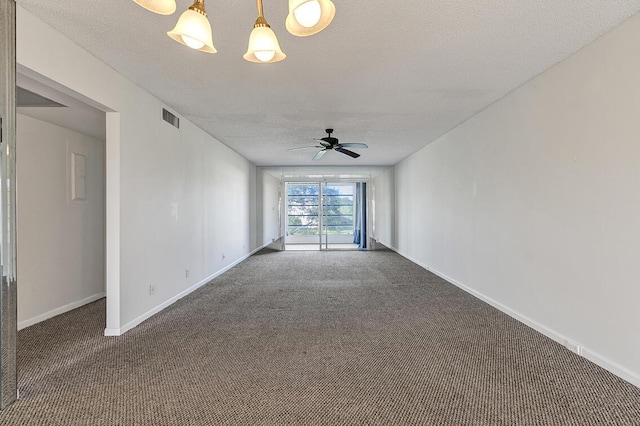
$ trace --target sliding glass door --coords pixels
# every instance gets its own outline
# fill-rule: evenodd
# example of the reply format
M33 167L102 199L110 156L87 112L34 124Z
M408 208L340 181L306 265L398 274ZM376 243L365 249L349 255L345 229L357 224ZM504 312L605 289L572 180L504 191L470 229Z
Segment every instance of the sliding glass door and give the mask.
M285 244L291 246L310 247L319 244L320 232L320 185L317 183L287 183L287 224L285 238Z
M353 243L355 227L354 183L323 183L321 189L322 189L321 248L355 248Z
M285 237L285 248L289 250L353 249L358 246L354 244L355 222L355 183L317 183L287 183L286 209L287 213L287 227Z

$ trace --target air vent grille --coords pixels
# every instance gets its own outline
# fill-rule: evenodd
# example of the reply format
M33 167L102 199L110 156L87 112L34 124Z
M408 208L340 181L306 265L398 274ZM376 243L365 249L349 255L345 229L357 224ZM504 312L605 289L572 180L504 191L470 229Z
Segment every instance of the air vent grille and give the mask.
M166 122L179 129L179 118L174 114L164 108L162 108L162 119Z

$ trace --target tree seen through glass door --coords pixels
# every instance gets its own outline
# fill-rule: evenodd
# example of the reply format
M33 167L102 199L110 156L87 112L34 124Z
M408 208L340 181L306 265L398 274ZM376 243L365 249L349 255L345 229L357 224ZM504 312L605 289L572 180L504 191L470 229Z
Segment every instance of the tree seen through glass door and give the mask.
M287 233L288 243L318 243L320 234L328 238L329 242L342 243L350 243L353 237L354 229L354 184L350 183L328 184L322 186L322 194L318 183L313 183L308 184L287 184ZM322 220L323 228L320 230L320 214L322 214Z

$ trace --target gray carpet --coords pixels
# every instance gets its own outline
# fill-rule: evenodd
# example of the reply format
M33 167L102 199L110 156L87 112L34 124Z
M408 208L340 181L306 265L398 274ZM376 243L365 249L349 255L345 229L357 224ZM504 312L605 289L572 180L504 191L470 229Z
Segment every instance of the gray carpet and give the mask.
M1 425L415 425L640 425L640 390L388 250L383 252L261 252L117 339L103 337L105 308L102 300L19 332L19 375L21 399L0 414Z

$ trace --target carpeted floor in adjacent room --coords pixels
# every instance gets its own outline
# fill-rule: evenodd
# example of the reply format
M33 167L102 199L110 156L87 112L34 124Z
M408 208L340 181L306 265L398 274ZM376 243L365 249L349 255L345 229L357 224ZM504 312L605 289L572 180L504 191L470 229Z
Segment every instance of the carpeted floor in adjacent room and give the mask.
M640 390L392 252L274 252L261 252L117 339L103 337L105 304L102 300L18 332L18 351L20 400L0 414L0 425L404 425L640 425Z

